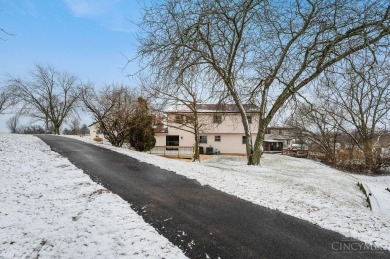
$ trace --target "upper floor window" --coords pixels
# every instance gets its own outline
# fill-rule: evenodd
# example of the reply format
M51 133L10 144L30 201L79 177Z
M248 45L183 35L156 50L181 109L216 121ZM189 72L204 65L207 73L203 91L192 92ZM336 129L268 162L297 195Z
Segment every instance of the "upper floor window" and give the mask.
M175 115L175 123L183 123L184 121L184 115Z
M246 136L242 136L242 144L246 144Z
M221 142L221 136L217 135L219 136L215 136L215 142Z
M200 136L199 143L202 143L207 144L207 136Z
M251 124L252 124L252 116L247 116L248 123Z
M271 131L268 127L265 131L265 134L271 134Z
M221 124L222 122L222 116L218 115L214 115L213 118L213 123L216 123Z

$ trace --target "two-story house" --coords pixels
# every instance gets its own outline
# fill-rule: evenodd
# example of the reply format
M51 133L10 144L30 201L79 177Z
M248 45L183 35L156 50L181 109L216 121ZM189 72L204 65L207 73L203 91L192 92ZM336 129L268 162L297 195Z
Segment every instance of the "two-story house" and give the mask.
M222 105L210 104L199 104L196 108L198 115L200 153L208 151L212 148L213 153L230 154L237 154L242 155L246 154L245 137L241 116L235 105L227 104ZM194 119L193 112L185 107L176 107L165 113L164 123L160 120L155 127L156 146L193 146L195 142L194 135ZM284 147L288 147L291 143L292 137L290 136L291 128L274 127L267 129L263 146L264 151L281 152ZM252 134L253 141L255 140L258 127L258 118L255 107L248 105L244 107L247 112L247 117Z

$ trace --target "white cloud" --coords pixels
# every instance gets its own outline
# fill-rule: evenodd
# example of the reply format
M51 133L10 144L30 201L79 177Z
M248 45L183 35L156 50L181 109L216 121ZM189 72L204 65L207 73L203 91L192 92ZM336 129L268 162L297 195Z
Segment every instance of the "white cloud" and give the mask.
M127 18L122 12L115 12L105 19L102 19L100 25L105 28L115 31L120 32L125 32L127 33L136 31L136 26L131 22L135 20L131 18Z
M110 9L119 2L121 1L119 0L62 0L65 4L71 11L74 15L79 17L86 16L97 16L103 14Z
M138 12L134 11L137 9L134 5L122 0L62 0L74 16L79 17L91 19L97 21L100 26L110 30L121 32L126 32L126 33L135 31L135 26L129 20L134 20L135 16Z

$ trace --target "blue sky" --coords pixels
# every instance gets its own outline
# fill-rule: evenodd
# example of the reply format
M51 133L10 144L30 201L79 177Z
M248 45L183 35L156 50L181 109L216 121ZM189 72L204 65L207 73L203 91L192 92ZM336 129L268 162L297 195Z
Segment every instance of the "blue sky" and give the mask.
M96 86L114 82L123 83L131 85L130 81L125 75L136 71L137 67L135 63L122 70L128 61L125 57L134 57L136 49L136 23L140 17L140 1L132 0L0 0L0 27L13 34L13 36L0 35L5 41L0 40L0 85L4 80L6 74L21 76L26 75L35 64L50 64L62 71L66 70L77 75L84 82L94 82ZM0 131L5 131L5 115L0 115Z

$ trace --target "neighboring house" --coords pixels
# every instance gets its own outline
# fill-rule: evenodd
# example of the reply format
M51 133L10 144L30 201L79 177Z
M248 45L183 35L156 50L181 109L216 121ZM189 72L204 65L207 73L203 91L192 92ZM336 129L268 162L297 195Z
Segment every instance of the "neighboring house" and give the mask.
M96 136L102 137L100 138L104 138L104 136L102 132L101 132L99 128L99 124L98 123L94 123L88 126L90 130L90 137L92 141Z
M242 124L241 117L235 105L231 105L199 104L197 107L199 122L202 126L200 128L200 152L206 153L237 154L246 154L245 138L244 129ZM193 114L188 108L178 107L167 112L165 118L159 117L160 119L155 121L155 128L156 146L193 146L195 141L193 132L186 122L191 120ZM292 143L291 128L275 127L267 128L263 147L264 151L277 152L281 152L283 148L289 147ZM258 119L253 106L245 106L252 133L252 139L255 140L258 127Z
M295 143L295 142L294 138L293 140L294 128L280 127L267 127L265 135L265 139L263 143L263 149L265 152L270 151L278 151L278 152L283 150L283 148L291 148L291 145Z

